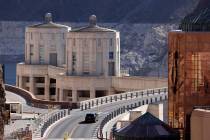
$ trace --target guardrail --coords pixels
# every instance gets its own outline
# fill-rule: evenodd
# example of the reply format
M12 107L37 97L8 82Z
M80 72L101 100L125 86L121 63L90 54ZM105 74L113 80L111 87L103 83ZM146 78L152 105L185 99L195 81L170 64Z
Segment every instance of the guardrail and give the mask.
M118 101L123 100L129 100L135 98L142 98L144 96L152 96L157 95L159 94L168 92L168 88L166 87L163 88L151 89L137 91L133 91L120 94L118 94L107 96L102 97L88 100L80 102L80 109L83 110L91 109L91 108L95 107L109 103ZM155 98L154 96L154 100L156 100Z
M99 127L97 135L97 138L102 140L104 139L108 140L107 134L106 132L105 138L103 134L103 129L106 124L111 120L121 114L125 113L125 112L130 110L128 109L132 109L136 107L134 107L130 106L132 107L128 107L126 108L125 106L121 108L119 108L116 110L112 112L107 115L106 116L102 121Z
M37 99L34 95L29 92L25 90L11 85L5 84L5 90L8 91L9 91L18 95L24 98L25 99L27 104L34 107L43 108L47 109L50 106L48 105L53 106L58 106L58 107L63 109L67 109L69 108L74 109L78 107L77 103L65 102L49 101Z
M33 134L34 139L35 138L38 138L43 137L44 134L48 127L57 121L69 115L70 115L70 111L71 111L70 109L66 109L64 110L54 111L54 112L43 114L38 118L35 120L34 125L36 129Z
M103 134L103 129L106 124L111 120L121 114L125 113L125 112L141 106L147 104L153 103L166 100L167 98L168 100L167 88L164 88L163 92L162 92L158 90L158 91L156 95L155 92L157 89L155 89L153 93L152 94L152 95L155 95L153 96L148 96L151 95L151 94L147 94L147 96L143 97L143 94L141 97L139 101L133 102L129 105L125 106L122 107L117 109L105 116L100 125L97 133L97 138L102 140L104 139L108 140L107 135L104 137ZM112 139L114 138L109 138Z

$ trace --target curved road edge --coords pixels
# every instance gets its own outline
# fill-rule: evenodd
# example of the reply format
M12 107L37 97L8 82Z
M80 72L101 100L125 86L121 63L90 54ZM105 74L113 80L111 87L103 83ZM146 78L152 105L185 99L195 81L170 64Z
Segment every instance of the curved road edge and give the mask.
M52 130L60 123L61 123L67 119L71 117L71 115L64 117L61 119L57 121L48 127L44 134L42 138L47 139Z

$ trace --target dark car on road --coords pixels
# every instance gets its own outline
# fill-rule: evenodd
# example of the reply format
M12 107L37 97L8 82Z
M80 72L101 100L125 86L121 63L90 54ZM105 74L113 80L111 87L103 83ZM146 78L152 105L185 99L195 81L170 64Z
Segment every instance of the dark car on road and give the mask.
M96 113L87 113L85 117L85 122L90 123L96 123L94 122L98 121L98 114Z

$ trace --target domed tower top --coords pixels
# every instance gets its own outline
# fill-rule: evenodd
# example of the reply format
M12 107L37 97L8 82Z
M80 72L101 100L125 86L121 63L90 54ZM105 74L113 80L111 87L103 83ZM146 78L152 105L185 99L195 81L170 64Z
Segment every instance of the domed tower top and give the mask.
M91 15L89 18L89 23L91 27L93 27L97 25L97 19L96 15Z
M30 28L64 28L68 30L71 30L71 27L65 25L54 23L52 20L52 14L50 13L46 13L44 17L44 19L43 23L41 23L33 25L27 26Z
M45 22L47 23L52 22L52 14L50 13L46 13L45 16Z
M97 23L97 19L96 15L91 15L89 18L89 25L88 25L84 27L78 28L70 31L73 32L116 32L118 31L114 30L98 26Z

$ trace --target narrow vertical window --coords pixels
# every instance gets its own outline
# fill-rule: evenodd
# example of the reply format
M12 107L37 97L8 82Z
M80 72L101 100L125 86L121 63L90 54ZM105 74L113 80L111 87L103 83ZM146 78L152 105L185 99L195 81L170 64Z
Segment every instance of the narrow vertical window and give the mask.
M30 54L32 57L33 53L34 45L32 44L30 44Z
M44 64L45 59L44 58L45 54L44 51L44 47L45 46L41 45L39 47L39 60L40 64Z
M88 74L89 72L89 52L87 51L83 51L83 72L84 74Z
M113 41L112 37L109 41L109 45L112 46L113 46Z
M115 74L115 63L113 62L109 62L108 65L109 72L109 76L114 76Z
M114 59L114 53L113 52L109 52L109 59L112 60Z
M30 55L30 59L29 57L30 64L32 61L33 53L34 49L33 51L34 47L33 44L30 44L30 51L29 49Z
M76 60L76 52L72 52L72 74L75 74Z

